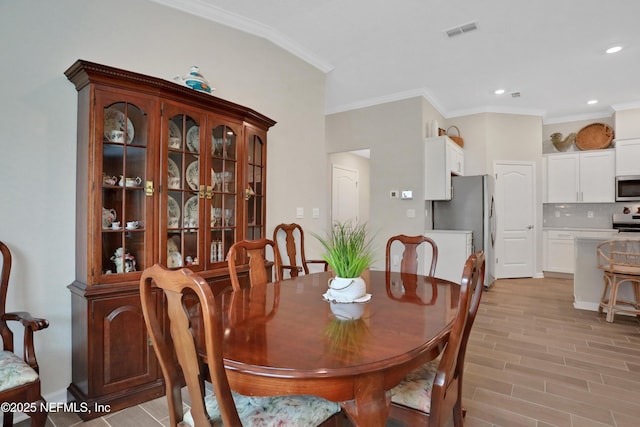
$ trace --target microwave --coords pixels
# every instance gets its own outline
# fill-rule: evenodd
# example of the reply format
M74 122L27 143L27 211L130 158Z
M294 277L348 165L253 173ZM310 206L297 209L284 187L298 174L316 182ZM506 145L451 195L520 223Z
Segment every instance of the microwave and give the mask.
M616 197L616 201L640 201L640 175L629 175L627 176L617 176L615 182Z

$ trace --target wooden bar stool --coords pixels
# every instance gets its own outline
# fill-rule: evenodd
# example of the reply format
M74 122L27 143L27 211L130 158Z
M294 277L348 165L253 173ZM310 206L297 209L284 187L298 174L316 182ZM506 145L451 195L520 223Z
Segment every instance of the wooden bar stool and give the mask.
M603 242L597 246L598 262L598 268L604 271L604 289L598 310L600 314L606 308L606 322L613 322L616 312L634 314L640 318L640 240L625 240L621 239ZM628 284L632 286L634 300L625 299L618 296L622 284Z

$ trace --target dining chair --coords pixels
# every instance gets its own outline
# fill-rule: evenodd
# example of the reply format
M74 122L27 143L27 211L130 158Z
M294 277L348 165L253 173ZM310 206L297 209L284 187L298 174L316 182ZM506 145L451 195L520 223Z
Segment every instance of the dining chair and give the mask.
M12 259L11 251L6 244L0 241L0 251L2 255L2 267L0 279L0 335L2 339L3 347L0 353L0 402L20 405L30 409L24 412L31 418L31 426L36 427L44 427L47 419L46 403L41 394L41 384L39 376L39 368L36 358L33 339L33 332L49 327L49 322L45 319L35 318L26 312L6 312L6 303ZM19 322L24 326L23 345L23 357L18 356L14 351L13 333L6 321L14 321ZM13 412L4 410L8 408L3 405L3 427L13 426ZM9 409L13 405L8 405Z
M237 271L236 263L239 256L247 256L249 263L249 286L253 286L256 284L264 284L270 282L271 276L267 267L266 252L269 247L273 253L274 257L273 266L275 282L280 280L280 271L281 260L274 241L264 238L256 240L242 240L235 243L230 247L227 256L228 267L232 286L234 291L242 288Z
M307 259L305 255L304 232L301 226L295 223L288 224L282 223L275 227L273 235L273 239L279 252L282 263L280 267L280 277L285 278L284 272L288 269L290 277L298 277L300 273L309 274L309 264L317 264L322 266L324 271L328 271L328 264L325 260Z
M170 422L171 427L183 427L190 426L201 427L217 425L221 422L226 426L242 426L291 425L307 427L337 425L340 406L336 403L312 396L247 397L234 392L230 388L224 365L222 345L223 333L220 316L216 315L215 298L209 284L200 276L186 268L171 270L157 264L144 270L140 280L140 292L144 319L165 380ZM204 326L206 356L201 356L190 326L192 322L184 300L195 295L200 305L200 316ZM169 335L165 335L165 320L162 310L158 309L153 287L159 288L164 294L167 310ZM181 392L182 386L181 371L191 402L190 410L184 412ZM207 375L211 382L214 393L205 394L203 379Z
M404 422L409 426L422 425L433 427L440 427L452 416L455 427L462 427L464 414L462 406L462 392L464 365L467 343L476 316L484 285L484 276L485 262L484 253L481 251L470 256L465 263L460 286L460 293L456 316L444 350L439 357L423 365L406 376L399 385L391 389L392 401L390 411L390 418Z
M417 274L418 266L418 248L421 244L430 245L432 250L430 267L427 275L434 276L438 257L438 249L436 244L431 238L421 235L413 236L401 235L392 236L387 242L386 249L386 271L391 271L392 257L392 249L394 242L398 242L404 245L404 249L400 265L400 272Z

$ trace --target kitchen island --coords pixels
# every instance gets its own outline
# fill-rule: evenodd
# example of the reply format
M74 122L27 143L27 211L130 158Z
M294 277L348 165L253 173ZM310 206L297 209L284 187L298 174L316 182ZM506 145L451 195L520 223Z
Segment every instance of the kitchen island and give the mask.
M598 310L604 287L604 279L602 270L598 269L597 245L608 240L617 239L640 240L640 233L620 233L608 238L599 237L577 236L575 242L574 307L577 309L596 311ZM620 288L619 298L626 299L633 299L632 287L624 286Z

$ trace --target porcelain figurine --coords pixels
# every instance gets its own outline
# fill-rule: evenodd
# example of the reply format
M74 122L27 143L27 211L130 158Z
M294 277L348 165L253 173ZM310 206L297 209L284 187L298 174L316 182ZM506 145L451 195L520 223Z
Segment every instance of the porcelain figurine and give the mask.
M119 246L116 250L111 258L111 262L112 260L116 266L116 273L136 272L136 261L134 256L128 253L125 254L123 248Z

